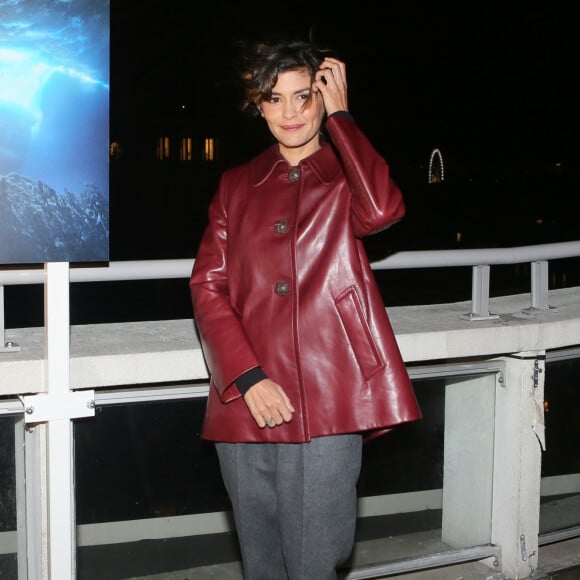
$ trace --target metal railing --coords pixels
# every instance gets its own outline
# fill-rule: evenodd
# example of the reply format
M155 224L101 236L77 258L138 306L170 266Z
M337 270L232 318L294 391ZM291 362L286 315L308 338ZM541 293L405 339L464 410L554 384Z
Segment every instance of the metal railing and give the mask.
M490 266L498 265L531 263L530 291L531 295L530 310L544 310L549 308L548 298L549 280L549 260L580 257L580 241L554 243L505 248L405 251L398 252L372 264L373 270L419 269L468 266L472 268L471 301L471 312L464 317L474 321L494 317L489 311L490 283ZM115 261L101 264L70 266L70 283L186 278L190 276L194 260L188 259L174 259ZM40 265L36 267L22 268L0 267L0 352L17 348L5 342L4 287L10 285L44 284L45 270Z

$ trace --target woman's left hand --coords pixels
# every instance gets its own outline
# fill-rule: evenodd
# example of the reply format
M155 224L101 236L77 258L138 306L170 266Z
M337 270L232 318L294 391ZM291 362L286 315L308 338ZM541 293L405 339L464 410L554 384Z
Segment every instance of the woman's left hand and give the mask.
M338 111L348 111L347 81L346 76L346 67L344 63L334 58L325 58L315 76L315 80L312 85L312 91L320 93L323 99L327 115L330 115Z
M267 425L268 427L273 428L280 425L284 422L290 422L295 411L294 407L282 387L270 379L266 378L251 386L243 397L251 414L259 427L263 428Z

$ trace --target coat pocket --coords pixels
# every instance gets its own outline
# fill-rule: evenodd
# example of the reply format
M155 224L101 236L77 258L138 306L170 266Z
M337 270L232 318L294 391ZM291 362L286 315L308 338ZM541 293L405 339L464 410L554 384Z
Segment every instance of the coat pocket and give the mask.
M366 380L370 379L374 374L384 367L384 362L371 333L369 325L365 317L361 302L355 288L350 287L335 299L335 303L344 328L356 359Z

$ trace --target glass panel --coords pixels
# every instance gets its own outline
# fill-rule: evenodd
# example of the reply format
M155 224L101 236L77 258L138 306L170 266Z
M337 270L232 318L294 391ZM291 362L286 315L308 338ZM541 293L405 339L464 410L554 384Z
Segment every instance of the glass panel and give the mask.
M355 548L347 567L355 567L386 562L430 552L430 544L440 541L442 523L441 492L443 481L445 379L415 381L414 385L423 416L423 420L399 426L383 436L365 443L363 449L363 464L358 484L359 508ZM402 502L409 507L401 509Z
M12 416L0 416L0 578L18 579L17 546L17 508L16 487L15 430L17 422L16 418Z
M546 448L542 458L542 491L540 515L540 533L556 531L580 525L580 358L548 362L546 366L545 383L545 408Z
M223 486L213 445L201 440L199 435L205 408L205 399L122 405L96 408L95 418L74 421L77 539L77 573L79 580L99 578L124 578L186 569L238 559L237 541L232 533L211 534L211 527L221 523L219 513L230 511L229 500Z
M74 422L77 521L77 572L79 580L106 577L136 577L180 571L182 575L209 565L237 566L239 550L231 517L230 503L223 486L213 445L199 439L206 399L123 405L97 408L95 417ZM458 521L457 517L472 509L473 485L491 491L493 453L493 422L495 374L474 377L423 379L414 382L424 419L402 426L365 444L362 470L358 487L360 509L355 551L347 566L356 567L435 553L489 542L491 497L488 502L477 502L479 511ZM477 539L463 531L474 528L470 517L484 520ZM444 465L443 455L451 457L452 471Z
M357 541L350 566L356 567L427 555L439 552L489 543L491 530L491 490L493 474L493 431L495 392L495 374L474 377L425 379L413 381L423 414L421 421L400 426L387 435L365 444L362 471L358 486L360 512L361 517L357 527ZM473 486L484 500L473 505ZM472 531L471 519L481 522Z

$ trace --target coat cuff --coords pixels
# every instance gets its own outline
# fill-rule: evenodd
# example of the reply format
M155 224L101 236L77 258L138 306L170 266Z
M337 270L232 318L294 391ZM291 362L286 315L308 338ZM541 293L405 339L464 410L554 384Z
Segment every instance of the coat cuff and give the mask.
M236 385L242 396L255 384L264 379L268 377L264 372L261 367L256 367L244 373L236 379Z
M340 116L347 117L352 119L353 118L352 114L348 111L342 110L338 110L340 111L336 111L327 117L327 121L328 120L334 116Z

